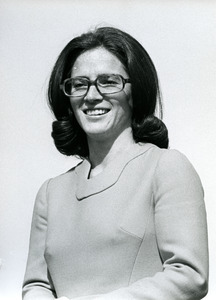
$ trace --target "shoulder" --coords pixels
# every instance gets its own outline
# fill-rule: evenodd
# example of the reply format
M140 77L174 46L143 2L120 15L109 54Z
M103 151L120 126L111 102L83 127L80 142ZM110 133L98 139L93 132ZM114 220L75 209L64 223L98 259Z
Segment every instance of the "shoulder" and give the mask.
M175 149L168 149L160 148L157 146L153 144L149 143L145 144L140 143L136 146L140 148L139 152L137 156L140 156L140 154L145 157L147 157L150 161L155 163L155 167L158 171L164 168L167 169L179 169L185 168L189 170L190 169L194 169L193 165L191 163L185 155L179 151Z
M175 190L175 193L182 197L186 195L192 194L196 194L199 199L199 196L203 197L203 189L201 181L199 176L193 165L191 163L186 156L177 150L165 149L160 149L159 151L160 153L155 170L154 183L155 191L163 191L167 193L170 193Z
M153 181L155 187L164 186L170 187L175 185L184 187L192 188L197 188L201 193L202 187L199 175L192 164L189 160L184 154L179 151L175 149L162 149L152 144L148 144L148 149L145 153L143 152L144 155L142 160L145 161L148 170L152 169L153 173ZM145 146L140 145L144 148Z
M82 163L82 161L81 161L77 163L77 164L67 171L54 177L48 179L44 182L40 188L38 193L43 193L51 190L62 189L69 185L73 186L73 185L75 182L76 167Z
M159 156L156 171L157 174L164 174L168 173L169 175L171 174L174 176L183 176L181 177L190 176L198 176L196 171L194 167L187 157L184 154L177 150L173 149L158 149L155 151L159 151Z
M184 168L189 170L191 169L195 170L194 169L191 163L185 155L179 151L174 149L166 149L160 148L157 146L149 143L147 144L139 144L140 152L139 154L148 160L149 164L155 165L154 166L156 171L166 170L167 169L169 170L174 169L172 170L179 169L184 169Z

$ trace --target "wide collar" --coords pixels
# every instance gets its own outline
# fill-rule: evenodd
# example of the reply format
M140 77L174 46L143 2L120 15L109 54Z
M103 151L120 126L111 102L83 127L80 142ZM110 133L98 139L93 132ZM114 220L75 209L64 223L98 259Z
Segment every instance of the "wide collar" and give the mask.
M127 150L119 155L107 166L103 172L96 176L88 179L88 176L90 172L91 166L90 162L88 160L84 160L82 163L77 166L75 170L77 186L76 191L76 196L79 201L90 196L101 192L107 189L113 185L117 182L126 165L132 160L141 155L153 146L152 144L145 144L137 143L128 148Z

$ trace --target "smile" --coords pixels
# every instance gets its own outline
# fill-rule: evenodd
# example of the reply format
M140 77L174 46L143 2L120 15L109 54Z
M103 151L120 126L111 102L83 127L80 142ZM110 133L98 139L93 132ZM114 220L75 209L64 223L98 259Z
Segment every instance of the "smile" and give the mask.
M109 112L109 109L87 109L89 110L85 110L84 113L89 116L98 116L103 115Z

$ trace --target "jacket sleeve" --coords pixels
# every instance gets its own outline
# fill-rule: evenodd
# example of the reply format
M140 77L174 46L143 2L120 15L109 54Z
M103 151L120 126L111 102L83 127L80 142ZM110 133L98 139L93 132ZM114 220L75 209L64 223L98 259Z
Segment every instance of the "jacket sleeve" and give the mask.
M78 299L125 300L127 299L146 300L197 300L202 298L207 294L208 284L208 257L207 234L206 214L203 197L203 189L199 178L195 170L185 156L175 150L165 150L160 159L157 166L154 178L155 224L159 252L163 263L163 271L157 273L152 277L144 278L137 281L127 287L118 289L107 294L76 298Z
M47 225L47 208L46 193L48 182L47 180L42 186L39 191L36 198L33 214L31 230L29 252L26 270L23 286L23 300L34 300L32 299L42 300L55 299L55 293L54 288L51 281L44 256L46 235Z

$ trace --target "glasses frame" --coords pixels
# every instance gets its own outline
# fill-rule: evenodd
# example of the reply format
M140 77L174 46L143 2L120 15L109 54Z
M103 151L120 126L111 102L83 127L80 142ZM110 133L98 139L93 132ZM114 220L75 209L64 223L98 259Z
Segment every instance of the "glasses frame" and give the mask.
M118 74L101 74L94 80L93 81L88 78L83 76L71 77L64 80L62 84L60 84L60 88L64 93L67 97L84 97L86 96L88 92L90 87L93 85L95 86L99 94L103 96L104 95L114 94L120 92L124 89L126 83L131 83L130 79L128 78L124 78L122 75ZM97 83L99 78L105 75L114 76L118 76L121 78L122 82L122 87L119 91L108 93L103 93L99 90L98 85ZM86 91L83 95L77 96L72 95L68 94L65 90L65 84L72 79L76 79L78 78L84 78L86 79L88 83L88 87Z

